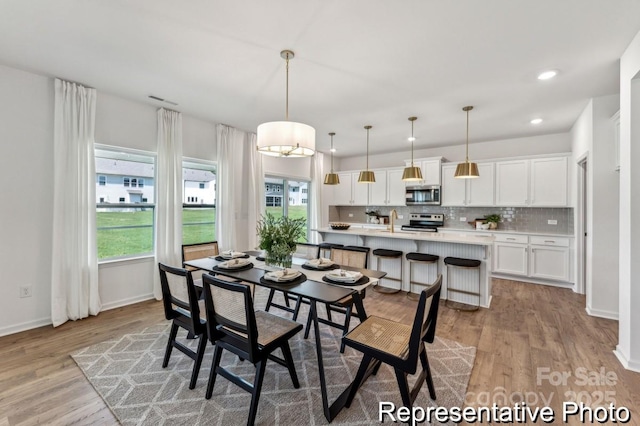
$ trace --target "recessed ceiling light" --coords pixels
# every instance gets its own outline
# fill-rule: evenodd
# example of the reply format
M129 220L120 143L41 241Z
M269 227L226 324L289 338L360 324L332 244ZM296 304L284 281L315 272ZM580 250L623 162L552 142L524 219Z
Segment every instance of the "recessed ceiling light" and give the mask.
M408 137L407 141L408 140L409 142L413 142L417 139L414 137Z
M543 72L538 75L538 79L541 80L547 80L552 78L556 76L557 75L557 71L553 70L549 70Z
M543 120L540 118L535 118L531 120L530 123L534 125L538 125L538 124L542 123Z

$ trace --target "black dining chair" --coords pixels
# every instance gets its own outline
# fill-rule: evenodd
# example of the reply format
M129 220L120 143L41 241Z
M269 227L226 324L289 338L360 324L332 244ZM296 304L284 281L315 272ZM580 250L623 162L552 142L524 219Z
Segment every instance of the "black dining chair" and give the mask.
M189 389L194 389L206 347L207 337L206 321L201 318L201 313L204 309L204 302L198 299L198 293L195 287L191 272L185 269L171 267L159 262L159 269L164 310L166 319L172 321L170 334L166 349L162 367L166 368L168 364L174 347L194 360ZM200 338L196 352L187 346L176 340L177 333L179 328L186 329L190 337Z
M442 275L438 275L436 281L430 286L422 291L412 326L375 316L370 316L345 336L343 340L345 344L364 354L345 405L349 407L372 362L377 361L387 364L394 368L403 404L410 409L426 379L431 399L436 400L436 395L425 346L425 342L430 343L434 342L442 280ZM411 390L408 385L407 376L415 374L417 370L418 358L421 362L422 370ZM378 366L373 369L377 371Z
M226 281L205 273L203 279L208 333L215 348L205 399L211 398L218 373L252 395L247 425L254 424L267 361L272 360L288 369L295 389L300 387L288 341L302 329L302 325L291 320L261 311L254 310L250 287L243 284ZM242 377L231 372L220 365L223 350L227 350L254 364L256 368L253 383L249 383ZM277 357L272 353L277 349L281 350L283 358Z

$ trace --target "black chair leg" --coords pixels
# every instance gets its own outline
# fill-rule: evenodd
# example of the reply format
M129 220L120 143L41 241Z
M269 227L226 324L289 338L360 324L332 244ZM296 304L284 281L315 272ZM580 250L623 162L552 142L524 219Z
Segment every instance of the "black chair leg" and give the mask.
M290 308L290 303L288 294L285 292L283 292L283 294L285 302L286 307Z
M331 307L329 303L324 304L326 305L327 319L330 321L332 321L331 312Z
M373 376L376 376L382 364L383 363L378 363L373 370L372 373Z
M270 289L270 291L267 302L265 308L265 312L268 312L271 306L275 291L274 289Z
M304 338L304 339L308 339L308 338L310 331L312 321L311 312L309 312L305 329ZM311 301L310 303L316 303L312 301Z
M351 386L352 386L346 401L345 407L349 408L364 378L364 376L371 362L372 357L364 354L360 365L354 380Z
M172 325L169 338L167 345L163 362L162 367L165 368L167 367L171 354L174 344L178 329L178 325L174 322Z
M217 370L219 366L221 358L222 352L222 348L216 345L212 362L208 383L206 392L205 396L206 400L211 398L217 375Z
M298 318L300 308L302 301L302 297L298 297L296 303L292 319L293 321L297 321L297 316Z
M252 398L250 406L249 417L247 421L247 425L254 425L258 406L262 383L264 377L267 360L265 359L260 361L256 365L256 375L253 386L252 393Z
M200 339L197 350L196 357L192 373L190 382L189 389L194 389L196 385L199 372L201 366L205 351L207 343L206 333L204 333L199 336Z
M436 400L436 394L431 372L426 352L426 348L420 353L420 358L422 365L423 369L426 373L426 379L429 391L430 396L432 400Z
M348 306L347 305L346 310L344 326L343 337L347 335L349 331L351 317L352 313L353 306L352 304ZM344 353L345 348L345 344L343 339L340 348L340 353Z
M298 389L300 386L292 355L288 341L286 341L281 347L282 353L291 377L294 388Z
M401 397L402 397L403 405L411 410L412 404L409 385L408 386L407 376L404 372L396 368L394 369L400 391Z

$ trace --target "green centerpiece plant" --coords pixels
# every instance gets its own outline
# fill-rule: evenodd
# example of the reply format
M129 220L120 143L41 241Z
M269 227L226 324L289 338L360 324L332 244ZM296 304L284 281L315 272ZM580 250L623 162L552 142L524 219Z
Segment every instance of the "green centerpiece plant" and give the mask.
M292 264L292 255L296 249L296 243L306 237L305 232L306 220L303 218L293 219L285 216L281 217L276 217L267 212L258 222L257 227L257 234L259 238L259 248L265 251L265 262L267 265L278 266L285 268L290 268Z
M499 214L489 214L491 215L486 215L484 218L486 222L490 225L490 229L497 229L499 223L501 219L501 215Z

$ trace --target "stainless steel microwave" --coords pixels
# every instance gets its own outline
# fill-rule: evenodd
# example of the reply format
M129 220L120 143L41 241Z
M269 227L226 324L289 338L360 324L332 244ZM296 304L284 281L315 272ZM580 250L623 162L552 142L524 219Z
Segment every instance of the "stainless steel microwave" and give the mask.
M406 205L441 205L441 185L425 185L423 186L406 186Z

